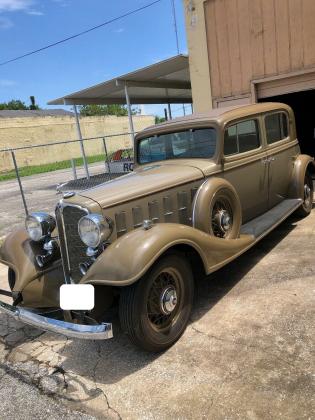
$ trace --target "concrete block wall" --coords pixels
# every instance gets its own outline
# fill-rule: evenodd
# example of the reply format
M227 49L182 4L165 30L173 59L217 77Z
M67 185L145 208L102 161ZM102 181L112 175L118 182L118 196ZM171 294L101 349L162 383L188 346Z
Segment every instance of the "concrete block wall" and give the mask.
M44 117L0 118L0 149L51 143L58 141L75 140L77 137L75 118L71 116L46 116ZM130 136L126 134L116 137L110 137L111 134L125 133L129 133L129 126L128 117L104 116L96 116L92 117L81 117L80 121L82 134L84 138L103 136L107 137L107 147L109 152L119 149L128 148L132 147ZM37 165L56 162L81 156L79 143L72 143L72 144L42 147L18 151L16 154L17 161L19 166L24 166ZM86 155L90 156L104 153L103 143L100 139L85 142ZM140 116L134 116L134 123L135 131L139 131L148 126L154 124L154 116ZM12 161L10 153L0 153L0 172L4 172L13 168Z

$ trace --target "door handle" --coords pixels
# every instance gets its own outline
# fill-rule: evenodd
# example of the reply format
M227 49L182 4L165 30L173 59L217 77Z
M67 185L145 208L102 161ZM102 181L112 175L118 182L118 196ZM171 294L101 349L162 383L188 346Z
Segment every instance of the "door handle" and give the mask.
M262 158L261 160L263 164L269 164L269 163L274 161L277 159L273 157L268 157L270 158Z

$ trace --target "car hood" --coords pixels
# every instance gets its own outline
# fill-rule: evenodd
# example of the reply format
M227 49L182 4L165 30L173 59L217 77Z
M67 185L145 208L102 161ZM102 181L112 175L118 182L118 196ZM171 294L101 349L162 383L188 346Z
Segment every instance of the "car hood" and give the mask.
M201 169L193 166L189 166L181 164L153 164L137 168L131 173L93 188L80 192L80 196L87 198L96 202L103 208L109 207L147 195L183 184L195 181L204 177L204 175Z

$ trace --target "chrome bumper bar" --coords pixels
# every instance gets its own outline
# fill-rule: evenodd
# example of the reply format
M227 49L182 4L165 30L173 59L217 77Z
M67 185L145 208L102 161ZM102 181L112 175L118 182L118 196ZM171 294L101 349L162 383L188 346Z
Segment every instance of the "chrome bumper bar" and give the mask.
M77 324L51 318L31 312L31 311L23 308L14 306L0 301L0 311L5 313L24 323L46 331L50 331L70 337L78 338L82 339L101 340L109 339L113 337L112 323L104 323L96 325Z

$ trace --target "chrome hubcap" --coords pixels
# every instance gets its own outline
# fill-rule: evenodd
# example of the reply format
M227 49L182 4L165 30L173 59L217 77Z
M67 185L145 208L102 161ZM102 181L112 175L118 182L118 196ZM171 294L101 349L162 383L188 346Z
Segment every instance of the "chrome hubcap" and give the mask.
M150 289L148 296L147 310L148 318L153 328L158 331L165 331L173 324L179 315L182 304L182 288L183 281L181 275L176 269L169 267L160 272L154 280Z
M224 209L221 209L215 213L213 220L217 232L217 236L223 236L231 229L232 225L232 219L228 211Z
M310 204L311 196L311 187L310 189L309 185L305 184L304 187L304 201L306 205L309 205Z
M177 294L175 288L171 287L167 287L162 293L160 301L160 306L163 313L167 315L171 313L175 308L177 304Z

